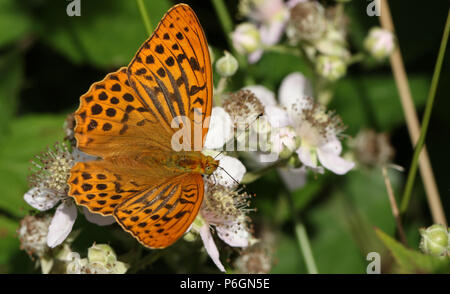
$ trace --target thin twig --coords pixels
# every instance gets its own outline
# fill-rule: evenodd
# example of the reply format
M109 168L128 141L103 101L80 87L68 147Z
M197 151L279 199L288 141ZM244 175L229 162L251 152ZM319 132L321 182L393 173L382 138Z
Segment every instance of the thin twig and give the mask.
M400 50L397 45L397 47L390 57L390 61L396 83L399 93L400 99L405 116L408 129L413 146L415 146L420 136L420 127L417 115L410 91L409 85ZM435 223L447 224L439 194L430 162L425 146L424 146L419 158L420 170L432 216ZM380 21L383 28L393 32L395 32L387 0L381 0L381 8Z
M445 28L441 43L439 52L430 88L424 115L422 121L422 129L417 143L415 148L412 162L411 166L406 183L401 205L401 212L406 211L409 203L410 198L417 169L417 164L418 160L421 150L424 145L427 131L430 119L439 79L440 74L443 62L450 30L450 9L448 14Z
M384 165L382 168L382 172L388 195L393 216L394 216L401 241L406 247L407 245L407 241L406 237L401 220L401 217L399 211L394 194L389 177L388 176L387 169Z

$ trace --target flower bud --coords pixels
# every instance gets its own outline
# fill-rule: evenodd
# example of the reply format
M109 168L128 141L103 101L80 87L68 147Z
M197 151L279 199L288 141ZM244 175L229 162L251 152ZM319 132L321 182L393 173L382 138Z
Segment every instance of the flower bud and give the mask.
M394 35L390 31L377 27L373 27L370 31L364 42L364 45L366 49L372 56L378 60L381 60L388 57L392 53L395 48L395 42Z
M112 264L116 262L117 258L113 250L109 245L103 244L95 244L89 248L88 251L88 258L89 262L97 262L105 265L108 264Z
M345 62L340 58L336 56L330 56L322 55L317 58L316 65L316 70L318 74L327 79L331 81L335 81L342 77L346 74L346 69L347 67Z
M315 41L322 37L326 30L326 22L325 11L323 7L319 2L313 1L302 1L290 9L290 17L287 29L288 38L294 43L304 40L309 41Z
M224 77L228 77L233 76L236 72L238 70L239 66L238 62L234 56L229 53L229 52L225 51L225 55L218 59L216 63L216 69L220 76Z
M447 228L439 224L435 224L425 229L420 229L421 239L419 247L426 254L437 256L442 256L446 254L449 250L449 234Z
M28 215L20 221L20 226L17 231L20 242L20 246L22 250L26 251L30 256L34 254L40 257L44 256L46 252L48 252L49 248L47 245L47 240L48 228L52 218L48 215L36 215L34 216Z
M252 53L261 48L262 45L260 33L255 25L251 23L242 23L237 26L234 32L232 32L231 37L234 46L239 53L244 54L248 54Z

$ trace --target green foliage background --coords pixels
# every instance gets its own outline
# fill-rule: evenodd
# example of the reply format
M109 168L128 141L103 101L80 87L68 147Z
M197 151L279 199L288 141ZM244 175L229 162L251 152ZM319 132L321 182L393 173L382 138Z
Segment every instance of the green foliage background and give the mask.
M23 201L23 194L28 190L27 178L30 159L56 141L64 139L63 124L67 114L76 110L79 98L93 82L103 79L105 74L127 64L147 36L136 2L128 0L111 1L105 0L90 1L82 0L81 17L67 17L66 12L67 1L30 0L26 1L0 0L0 273L37 273L34 264L20 248L16 233L19 221L32 209ZM247 186L248 192L257 194L252 203L259 211L251 214L257 230L262 225L270 227L276 235L275 263L271 273L305 273L305 266L293 232L292 213L297 214L306 224L319 273L365 273L367 262L365 258L368 252L375 251L382 253L383 270L391 271L391 256L385 248L395 241L376 237L374 226L394 237L395 226L380 169L353 171L344 176L326 175L317 177L311 176L306 187L295 192L294 210L287 203L283 186L275 171ZM413 154L396 88L388 63L380 64L366 62L349 69L348 75L337 83L331 108L336 110L348 127L346 134L353 136L364 126L389 133L396 150L395 163L408 168ZM420 115L426 98L448 7L444 1L429 1L425 4L418 1L390 1L391 8L415 103ZM450 142L448 138L450 126L449 73L449 59L447 55L443 70L427 139L427 145L445 210L450 211L448 171ZM151 273L218 272L201 249L201 243L181 241L162 253L157 262L139 271ZM293 56L267 53L260 62L239 75L250 74L257 83L276 91L284 76L294 71L309 72L304 62ZM134 250L141 250L134 240L118 228L106 229L90 224L80 215L74 228L81 228L80 235L73 247L83 254L94 241L110 243L119 254ZM404 220L409 243L416 250L419 242L418 227L432 224L421 181L417 179L410 208ZM219 53L228 48L210 1L184 1L194 8L205 30L210 44ZM366 16L366 2L353 0L347 7L350 20L349 38L354 51L361 49L363 40L369 28L377 23L377 19ZM177 1L161 0L145 0L154 27L164 13ZM396 194L399 195L406 176L398 172L390 172ZM220 248L222 260L235 256L236 252L224 246ZM226 1L231 13L236 16L237 1ZM234 90L241 88L240 79L236 78L233 84Z

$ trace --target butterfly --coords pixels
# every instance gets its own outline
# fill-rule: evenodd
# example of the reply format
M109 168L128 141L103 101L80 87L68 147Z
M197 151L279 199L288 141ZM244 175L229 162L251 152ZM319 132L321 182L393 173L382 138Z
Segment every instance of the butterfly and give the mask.
M91 212L113 216L123 229L133 235L143 245L150 248L164 248L172 244L184 234L196 217L203 200L204 192L203 175L211 175L219 165L219 161L204 155L199 150L203 145L208 129L212 106L212 68L206 38L202 28L194 12L188 5L178 4L167 12L150 38L144 42L128 66L107 75L102 81L94 83L86 94L80 96L80 105L75 113L76 125L74 130L78 148L82 151L100 157L97 161L79 162L71 169L69 181L69 195L73 197L77 204L87 207ZM186 124L190 124L192 131L200 129L200 148L192 142L179 142L192 148L188 150L174 151L172 143L173 136ZM179 116L186 118L181 122L173 124Z

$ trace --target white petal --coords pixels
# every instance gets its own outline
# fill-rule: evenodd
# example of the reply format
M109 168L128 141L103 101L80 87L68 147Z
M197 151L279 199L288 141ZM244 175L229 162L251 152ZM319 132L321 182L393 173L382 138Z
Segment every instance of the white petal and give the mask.
M291 125L291 120L290 120L287 112L283 109L277 106L273 105L274 106L266 106L265 109L265 115L267 118L270 124L273 128L280 128L285 127L289 125Z
M53 190L39 187L35 187L26 192L24 196L24 200L31 206L36 209L40 211L45 211L55 206L61 199Z
M248 62L251 64L253 64L259 61L261 58L264 52L262 49L259 49L253 52L248 55Z
M279 168L277 169L283 181L287 187L289 191L293 191L298 189L302 187L306 184L306 176L307 172L305 168L301 167L303 168L292 169L294 168Z
M311 84L307 78L302 74L298 72L294 72L285 77L282 82L279 89L279 96L280 104L289 109L291 109L293 105L296 105L299 109L303 108L305 97L313 97L313 89Z
M81 151L77 148L73 148L72 155L74 158L76 162L80 162L93 161L98 159L98 157L91 155Z
M204 148L209 149L214 149L221 148L233 135L233 124L231 118L227 112L221 107L214 107L212 110L210 123L204 146Z
M320 149L324 152L331 153L337 155L339 155L342 151L342 145L338 138L335 136L334 138L329 141L325 144L320 147Z
M63 201L58 207L53 218L49 227L49 231L47 237L47 245L52 248L56 247L64 241L70 233L77 216L77 209L72 201Z
M232 187L237 185L236 181L239 183L242 179L245 173L246 173L246 169L242 162L236 158L224 155L221 155L216 158L219 160L219 168L217 168L213 175L216 179L218 184L225 186Z
M103 215L91 212L85 207L83 207L83 212L87 220L92 223L96 224L100 226L105 226L113 224L115 222L115 218L112 216L103 216Z
M263 105L264 107L271 106L275 106L276 104L275 94L272 91L261 85L251 85L253 86L249 86L242 88L248 90L249 90L255 94L255 95Z
M311 156L311 149L306 147L301 147L296 151L298 155L300 160L304 165L310 167L315 168L317 167L317 163L313 159Z
M219 269L220 271L225 272L225 268L224 267L221 263L219 257L219 253L212 236L208 224L204 224L200 229L200 235L203 242L205 248L208 254L213 261Z
M323 150L322 148L318 148L317 151L318 158L320 162L324 167L337 174L341 175L345 174L354 167L354 163L346 160L334 153L327 150Z
M276 20L272 21L267 24L263 24L260 28L260 33L262 43L269 46L277 44L280 40L283 35L286 22L284 19L279 19L281 20Z
M229 245L233 247L247 247L249 243L250 234L242 224L242 223L237 221L229 225L217 225L216 230L219 237Z

